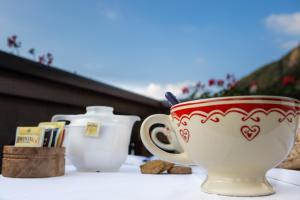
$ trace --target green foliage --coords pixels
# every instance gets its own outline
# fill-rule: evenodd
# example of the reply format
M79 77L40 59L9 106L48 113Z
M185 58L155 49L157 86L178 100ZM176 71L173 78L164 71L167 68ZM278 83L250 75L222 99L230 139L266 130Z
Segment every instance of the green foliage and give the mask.
M218 89L217 92L212 92L211 88L202 91L201 95L196 96L200 91L195 90L186 98L181 100L184 101L216 97L231 96L256 95L285 96L300 99L300 46L291 51L286 55L279 60L266 65L258 69L252 73L247 76L236 82L234 78L229 80L229 86L223 86Z

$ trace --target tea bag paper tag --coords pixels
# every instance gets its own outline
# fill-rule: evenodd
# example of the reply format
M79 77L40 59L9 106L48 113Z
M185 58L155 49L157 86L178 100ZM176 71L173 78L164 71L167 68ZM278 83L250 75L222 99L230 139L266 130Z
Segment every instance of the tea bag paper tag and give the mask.
M45 129L38 127L18 127L16 133L15 147L39 147L43 146L43 142L45 131Z
M87 122L86 128L85 131L85 136L92 137L98 137L100 133L100 129L101 127L100 123L96 122Z

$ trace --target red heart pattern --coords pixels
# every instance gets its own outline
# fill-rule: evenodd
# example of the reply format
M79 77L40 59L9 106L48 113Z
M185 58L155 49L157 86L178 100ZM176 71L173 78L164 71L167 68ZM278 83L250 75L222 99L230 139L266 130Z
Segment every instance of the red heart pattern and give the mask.
M254 125L250 127L245 125L246 126L242 126L240 130L241 130L241 132L243 135L248 141L252 141L260 132L260 127L256 125Z
M188 143L190 136L189 130L187 129L180 129L180 134L183 140L187 143Z

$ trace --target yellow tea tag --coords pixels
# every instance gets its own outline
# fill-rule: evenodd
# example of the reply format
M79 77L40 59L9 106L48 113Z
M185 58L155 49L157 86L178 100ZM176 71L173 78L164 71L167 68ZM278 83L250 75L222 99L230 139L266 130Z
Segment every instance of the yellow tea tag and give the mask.
M88 122L86 126L85 132L85 136L93 137L97 137L99 136L100 128L100 123L92 122Z
M15 146L18 147L40 147L43 145L44 133L44 129L40 127L18 127L17 130L16 135Z

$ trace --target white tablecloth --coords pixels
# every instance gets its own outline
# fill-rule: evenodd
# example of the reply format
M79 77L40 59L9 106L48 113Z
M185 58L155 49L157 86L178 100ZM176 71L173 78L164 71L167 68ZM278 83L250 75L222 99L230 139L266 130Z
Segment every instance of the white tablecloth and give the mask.
M139 173L139 168L142 158L135 156L129 156L126 162L121 168L119 172L109 173L89 173L77 172L73 166L66 166L66 175L61 177L30 179L21 179L0 177L0 200L90 200L94 199L109 200L186 200L234 199L237 200L241 199L262 200L300 200L300 172L298 171L279 169L273 169L268 172L267 177L276 190L276 195L261 197L244 198L238 197L229 197L203 193L199 187L205 178L205 173L200 167L195 167L192 175L147 175Z

